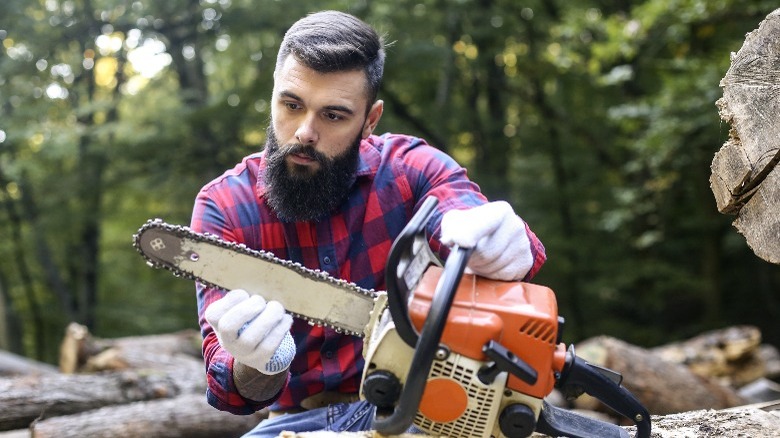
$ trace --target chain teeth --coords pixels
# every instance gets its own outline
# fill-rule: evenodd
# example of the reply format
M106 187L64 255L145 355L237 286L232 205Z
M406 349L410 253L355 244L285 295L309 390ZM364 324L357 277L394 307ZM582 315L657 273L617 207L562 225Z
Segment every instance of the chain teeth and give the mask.
M291 269L302 275L319 282L327 282L354 293L367 296L375 300L377 294L374 289L366 289L345 280L336 278L322 270L308 268L297 262L278 258L268 251L251 249L244 244L226 241L211 233L198 233L186 226L169 224L158 218L148 220L133 236L133 246L145 260L148 266L157 269L164 269L170 271L176 277L199 282L205 286L214 288L223 289L218 285L204 280L190 273L180 270L173 266L159 262L147 256L140 245L140 238L143 233L152 228L162 229L181 238L187 238L197 241L207 241L224 248L268 261ZM355 332L338 327L321 320L293 312L288 312L293 316L306 321L309 325L326 327L335 330L336 332L356 336L363 336L363 332Z

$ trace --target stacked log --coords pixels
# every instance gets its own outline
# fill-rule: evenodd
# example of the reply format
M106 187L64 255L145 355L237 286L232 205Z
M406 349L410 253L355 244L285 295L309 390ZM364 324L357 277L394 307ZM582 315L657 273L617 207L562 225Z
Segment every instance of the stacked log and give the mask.
M175 438L182 437L195 438L228 437L239 437L258 424L263 417L262 413L246 416L238 416L219 411L208 405L203 394L188 393L175 397L127 404L120 407L109 406L72 415L55 417L35 422L32 428L32 438L79 438L83 437L100 438L136 437Z
M247 416L238 416L219 411L207 404L205 395L206 383L203 363L200 353L200 336L197 330L187 330L170 334L104 339L93 337L85 327L72 323L66 330L60 349L59 369L7 353L0 354L0 367L5 377L0 383L0 438L95 437L193 437L197 438L242 436L268 415L266 411Z
M93 337L85 327L72 322L66 329L60 348L59 368L62 373L87 373L103 371L113 371L131 369L155 369L175 367L181 362L188 363L201 358L200 346L201 340L199 332L195 330L185 330L180 332L157 335L103 339Z
M653 353L670 362L686 365L693 373L731 387L740 387L767 375L777 364L772 361L771 346L761 344L761 331L756 326L735 326L720 330L708 331L692 338L679 342L672 343L652 349Z
M607 336L595 337L576 344L576 353L592 364L612 369L623 375L623 385L639 398L652 414L664 415L704 409L719 410L763 401L780 399L780 393L772 389L778 385L772 380L780 378L780 355L774 346L762 344L760 330L753 326L735 326L719 330L712 330L683 341L675 342L649 349L644 349ZM605 410L602 404L586 396L575 401L574 406L581 409ZM743 390L750 385L759 385L763 395L754 397L751 392Z
M0 383L0 438L46 437L165 437L184 436L200 438L241 436L268 415L265 410L251 416L238 416L218 411L206 403L204 372L198 346L200 335L195 330L160 335L105 339L94 338L83 327L72 325L68 329L62 344L60 363L67 372L56 371L52 367L22 358L13 358L12 363L29 363L27 367L0 365L0 369L16 369L15 375L6 375ZM721 432L728 427L736 427L753 437L768 437L774 435L751 432L777 424L780 402L742 408L752 400L739 390L764 379L774 385L780 369L780 355L777 350L760 342L760 333L755 327L743 326L710 332L682 341L647 350L610 337L601 336L576 344L576 354L591 363L618 371L624 376L623 385L638 397L653 415L654 437L709 436L715 435L676 435L671 431L694 426ZM569 408L587 411L605 420L608 410L592 398L581 395Z
M689 438L700 437L737 438L777 438L777 432L780 428L780 417L759 409L744 409L731 411L702 410L654 418L652 438ZM346 433L325 432L293 433L285 432L279 437L286 438L384 438L376 432ZM420 435L403 434L401 438L420 438ZM635 427L624 427L633 436L635 432ZM531 438L541 438L547 435L533 433Z
M735 389L696 374L687 366L667 360L649 350L634 346L614 338L602 336L583 341L576 346L576 353L590 363L619 372L623 377L622 384L640 400L651 414L664 415L700 409L723 409L748 403ZM580 409L605 410L597 400L584 396L575 401L575 406Z
M4 377L25 374L53 374L58 372L58 369L54 366L36 361L4 351L0 350L0 377Z

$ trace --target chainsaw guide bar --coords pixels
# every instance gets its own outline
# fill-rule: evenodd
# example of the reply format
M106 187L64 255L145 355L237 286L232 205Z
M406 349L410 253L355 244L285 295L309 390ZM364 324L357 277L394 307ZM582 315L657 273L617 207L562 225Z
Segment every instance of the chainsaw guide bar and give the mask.
M305 267L299 263L281 259L266 251L252 249L243 244L226 241L212 234L195 232L188 227L168 224L160 219L154 219L146 222L133 237L133 245L146 260L149 266L169 270L176 276L200 282L206 286L228 290L243 289L252 294L257 294L269 301L279 301L289 313L314 325L327 327L341 333L368 338L374 322L381 315L386 303L386 293L362 288L353 283L333 277L326 272Z

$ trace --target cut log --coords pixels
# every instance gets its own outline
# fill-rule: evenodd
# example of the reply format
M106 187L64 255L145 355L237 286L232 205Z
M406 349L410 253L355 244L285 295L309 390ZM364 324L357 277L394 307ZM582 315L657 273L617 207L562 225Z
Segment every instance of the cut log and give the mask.
M653 416L652 438L684 438L707 437L730 438L777 438L780 427L780 417L764 410L751 408L745 409L720 411L712 410L702 410L663 416ZM383 438L383 436L373 431L367 432L342 433L330 432L317 432L299 433L283 432L279 437L286 438ZM429 435L415 435L405 434L400 436L405 438L424 437ZM632 437L635 432L635 427L624 427ZM537 433L532 433L531 438L541 438L547 436Z
M202 362L195 359L179 360L167 368L123 371L94 374L55 374L36 376L26 376L0 381L0 430L8 430L28 427L36 419L76 413L111 405L127 404L132 402L172 397L182 394L193 393L204 394L206 388Z
M95 337L90 334L86 327L72 322L67 329L60 350L60 370L64 373L87 372L168 367L184 357L201 359L201 336L197 330L184 330L173 333L108 339Z
M88 329L83 325L75 323L71 323L66 328L64 337L60 344L59 367L60 371L67 374L74 373L82 366L87 354L86 350L90 335Z
M19 375L42 374L52 374L58 372L57 368L51 365L14 354L6 351L0 350L0 376L6 377Z
M268 415L265 410L253 415L241 416L219 411L207 404L205 394L200 394L186 394L175 398L133 403L125 405L105 407L80 414L56 417L36 422L31 427L33 438L79 438L83 437L100 438L175 438L182 437L195 438L238 437L250 430Z
M200 337L196 330L171 334L111 339L97 339L75 326L74 333L81 333L80 346L72 350L81 354L76 370L125 370L121 371L102 371L96 374L66 374L60 373L15 377L0 382L0 430L11 430L0 437L16 438L21 436L50 437L88 436L93 437L166 437L170 436L209 437L239 436L256 425L268 413L263 411L251 416L238 416L218 411L206 404L203 365L200 355ZM745 401L734 390L692 372L690 365L706 363L705 358L717 358L710 368L720 370L722 362L739 361L761 349L759 333L752 327L735 327L726 330L704 334L690 340L652 350L642 349L613 338L603 337L593 338L577 344L577 354L589 362L615 370L624 375L623 385L639 398L654 416L653 438L692 436L750 436L758 438L776 437L779 403L772 403L764 414L753 408L742 407L724 412L711 410L744 405ZM610 412L594 399L582 396L574 408ZM676 362L664 359L663 355L676 358ZM354 436L373 436L369 431ZM696 349L707 354L689 354ZM744 435L729 435L733 429ZM698 431L691 435L692 426Z
M615 338L602 336L586 340L576 345L576 354L590 363L617 371L623 375L623 385L639 399L652 415L663 415L703 409L720 409L747 404L746 400L739 396L734 389L697 375L686 366L668 361L648 350L628 344ZM575 403L579 409L606 410L596 399L582 395Z
M20 429L18 430L10 431L6 431L0 432L0 438L31 438L31 433L29 429Z
M741 396L754 403L775 401L776 400L780 400L780 384L765 378L760 378L740 388L739 393Z
M780 350L773 345L765 344L760 346L758 354L765 365L766 373L767 378L780 380Z
M767 375L767 369L761 348L761 331L755 326L734 326L720 330L713 330L683 341L665 345L651 349L652 352L669 361L687 366L696 374L703 377L716 380L725 385L733 387L739 387L763 377Z
M723 88L723 96L717 103L721 119L731 126L729 138L715 155L711 168L710 184L716 200L718 210L723 213L738 215L733 224L740 233L744 235L748 244L757 256L772 263L780 264L780 172L776 169L780 158L780 102L778 91L780 87L780 8L767 16L757 29L747 34L744 44L736 54L732 54L731 66L719 85Z
M708 437L731 438L776 438L780 429L780 417L770 412L758 409L718 410L700 410L659 417L654 417L652 427L653 437L667 438ZM628 427L629 432L633 429Z

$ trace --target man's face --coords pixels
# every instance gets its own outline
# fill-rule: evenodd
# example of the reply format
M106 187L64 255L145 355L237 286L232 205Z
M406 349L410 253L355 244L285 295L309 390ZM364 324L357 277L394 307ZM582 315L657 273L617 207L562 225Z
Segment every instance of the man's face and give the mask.
M353 143L355 138L366 138L371 134L378 121L382 111L381 100L374 104L367 114L366 110L369 104L366 89L367 78L362 70L357 70L328 73L320 73L302 64L291 54L274 74L274 85L272 107L272 125L280 145L301 144L312 148L328 159L344 154ZM285 160L291 174L314 174L320 167L318 162L303 154L291 154Z
M365 75L360 71L354 71L323 74L302 66L291 55L280 70L276 72L271 121L266 146L267 170L265 176L267 187L266 200L282 220L289 221L314 220L333 210L343 201L354 179L361 139L371 134L382 113L382 104L380 100L366 113Z

